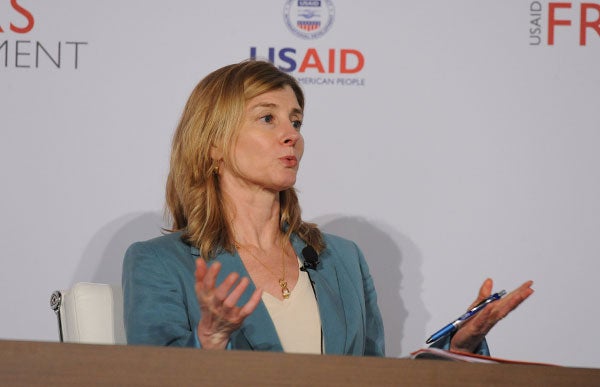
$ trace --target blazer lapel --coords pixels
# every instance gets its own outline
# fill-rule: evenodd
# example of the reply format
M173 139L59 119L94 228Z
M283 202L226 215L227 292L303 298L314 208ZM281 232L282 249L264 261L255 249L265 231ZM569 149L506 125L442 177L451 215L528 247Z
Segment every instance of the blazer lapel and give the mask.
M316 270L308 269L309 276L313 282L320 314L326 354L345 354L345 341L347 328L338 279L338 274L334 265L328 261L326 256L322 255L318 264ZM301 240L293 234L292 243L297 254L304 264L304 258L301 251L307 245Z

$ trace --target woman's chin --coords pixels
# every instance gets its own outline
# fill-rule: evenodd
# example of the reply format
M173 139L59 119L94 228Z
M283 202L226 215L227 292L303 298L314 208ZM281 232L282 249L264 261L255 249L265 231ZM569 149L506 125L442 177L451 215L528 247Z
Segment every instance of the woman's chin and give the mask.
M278 184L274 187L275 190L280 192L294 187L296 180L297 179L293 179L293 180L282 182Z

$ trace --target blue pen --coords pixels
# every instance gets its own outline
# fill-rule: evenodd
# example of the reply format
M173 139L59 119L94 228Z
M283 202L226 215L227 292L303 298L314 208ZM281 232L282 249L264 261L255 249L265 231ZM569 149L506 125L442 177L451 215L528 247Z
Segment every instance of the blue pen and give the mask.
M442 328L432 335L425 343L429 344L436 341L454 332L459 329L461 325L472 317L484 308L490 303L494 301L498 300L506 294L505 289L492 295L481 302L464 314L452 322Z

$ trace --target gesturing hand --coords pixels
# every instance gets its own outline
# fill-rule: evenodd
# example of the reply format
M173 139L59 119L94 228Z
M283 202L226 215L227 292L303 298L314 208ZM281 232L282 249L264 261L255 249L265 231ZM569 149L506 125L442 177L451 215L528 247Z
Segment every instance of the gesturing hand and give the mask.
M476 315L465 323L456 333L452 339L450 349L465 352L473 352L481 342L485 336L495 324L515 309L535 291L531 288L533 281L527 281L503 298L488 305ZM491 295L493 284L492 279L486 279L483 283L479 291L478 297L469 308L470 309Z
M228 343L231 333L240 327L245 318L251 314L260 302L262 291L257 288L246 304L242 308L235 306L249 284L249 279L245 277L238 282L239 274L234 272L229 274L219 286L215 287L217 277L222 265L217 261L208 268L204 259L200 258L196 260L195 278L196 276L195 290L201 312L201 317L197 329L198 337L203 349L224 349Z

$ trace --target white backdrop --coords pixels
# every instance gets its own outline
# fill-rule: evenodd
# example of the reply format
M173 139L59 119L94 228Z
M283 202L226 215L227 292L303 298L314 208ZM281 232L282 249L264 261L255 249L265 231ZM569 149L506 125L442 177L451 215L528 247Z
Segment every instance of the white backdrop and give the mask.
M130 243L160 234L170 139L188 94L203 76L220 66L248 58L253 47L259 57L268 57L271 47L278 66L295 68L293 74L302 80L307 97L304 131L307 146L298 182L305 219L318 222L324 230L355 239L364 250L375 279L385 323L388 356L403 356L423 346L427 336L467 308L484 278L494 277L496 290L514 288L527 279L534 279L536 292L525 304L497 326L488 337L494 356L575 366L600 367L596 277L600 271L600 166L598 104L600 45L600 1L591 1L584 20L585 46L580 43L580 1L554 11L554 20L569 20L571 25L552 24L549 1L482 2L477 0L383 1L374 2L322 1L322 17L332 22L313 40L295 35L284 19L285 0L229 1L82 1L2 0L0 4L0 167L1 175L0 290L4 295L0 339L57 340L56 320L47 303L51 292L79 281L119 283L123 252ZM353 50L346 65L357 73L340 72L340 50ZM335 70L329 74L329 49L335 51ZM327 73L318 73L314 48ZM298 72L308 52L308 68Z

